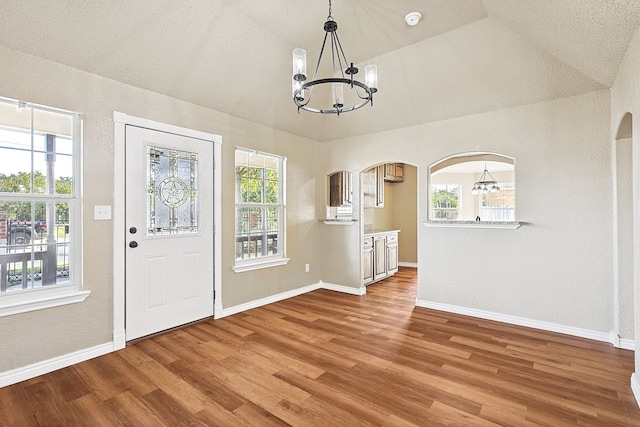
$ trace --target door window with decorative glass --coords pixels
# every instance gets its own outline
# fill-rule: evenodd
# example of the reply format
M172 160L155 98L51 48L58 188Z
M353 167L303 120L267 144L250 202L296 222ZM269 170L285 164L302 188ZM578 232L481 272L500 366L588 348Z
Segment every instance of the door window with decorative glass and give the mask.
M235 150L235 191L236 217L235 250L236 264L249 264L263 261L269 258L282 258L284 254L283 235L284 213L284 158L276 155L239 148Z

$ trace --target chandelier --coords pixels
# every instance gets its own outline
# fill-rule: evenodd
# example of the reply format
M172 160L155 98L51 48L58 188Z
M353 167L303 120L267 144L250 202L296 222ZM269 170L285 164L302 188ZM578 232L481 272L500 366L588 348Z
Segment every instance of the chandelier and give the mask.
M315 70L311 80L307 81L306 58L306 50L299 48L293 49L293 71L292 84L293 100L298 108L298 113L301 109L311 112L325 114L340 114L358 109L369 103L373 106L373 95L377 90L377 65L366 65L364 73L366 82L362 83L353 77L360 71L352 63L348 63L337 34L338 23L332 18L331 0L329 0L329 14L324 25L325 34ZM332 77L318 78L318 73L328 39L330 40ZM311 102L314 89L325 94L317 94L322 101L329 104L323 107L317 101L314 105ZM346 101L344 95L345 88L355 94L349 96L349 105L345 105ZM330 95L324 91L320 87L327 89L330 88Z
M488 171L485 163L484 171L480 178L480 180L474 183L472 190L473 195L483 194L487 194L489 191L493 193L497 193L500 189L497 184L497 181L493 177Z

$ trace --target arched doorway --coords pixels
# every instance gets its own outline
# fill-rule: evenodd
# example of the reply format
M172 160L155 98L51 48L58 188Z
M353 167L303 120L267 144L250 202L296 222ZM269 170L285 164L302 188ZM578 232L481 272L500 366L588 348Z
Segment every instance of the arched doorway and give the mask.
M632 115L627 112L620 123L612 151L614 163L613 173L614 201L613 211L614 221L614 335L614 341L616 346L633 350L634 334L634 293L633 226L633 186L632 153Z

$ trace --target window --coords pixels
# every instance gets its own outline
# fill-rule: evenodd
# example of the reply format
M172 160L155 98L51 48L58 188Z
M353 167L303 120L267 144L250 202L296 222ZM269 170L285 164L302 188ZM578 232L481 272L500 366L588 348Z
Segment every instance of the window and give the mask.
M459 190L461 186L454 184L434 184L432 190L432 214L431 218L435 220L458 220L460 216Z
M235 152L235 200L236 210L235 255L236 261L234 271L238 272L287 263L288 259L284 258L284 220L285 216L284 177L286 159L280 156L239 148Z
M515 221L515 216L514 207L515 203L514 184L513 182L498 182L497 186L501 189L497 192L490 192L481 195L481 200L480 215L483 220L490 221Z
M6 315L83 300L89 292L81 292L79 255L81 251L80 223L79 172L78 158L80 139L80 119L76 113L0 98L0 315Z
M515 159L498 153L468 152L445 158L429 166L429 220L426 226L445 227L450 223L461 226L508 228L519 225L516 221L515 208L516 194ZM479 186L487 190L483 192L474 190Z

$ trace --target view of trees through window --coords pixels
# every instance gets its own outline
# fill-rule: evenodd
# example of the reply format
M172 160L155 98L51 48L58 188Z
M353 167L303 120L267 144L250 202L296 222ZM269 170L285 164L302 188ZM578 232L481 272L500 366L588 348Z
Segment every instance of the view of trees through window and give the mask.
M72 212L77 203L75 195L74 156L74 136L78 117L72 113L0 98L0 263L2 274L0 278L0 293L69 283L71 275L71 252Z
M280 240L282 211L283 207L281 186L282 172L282 157L237 149L235 166L236 174L236 259L241 260L276 255L281 255Z
M432 199L433 213L432 218L436 220L457 220L459 217L459 185L445 184L434 184L432 190Z

